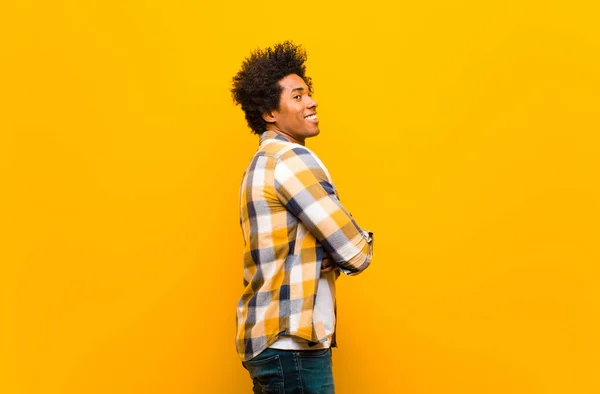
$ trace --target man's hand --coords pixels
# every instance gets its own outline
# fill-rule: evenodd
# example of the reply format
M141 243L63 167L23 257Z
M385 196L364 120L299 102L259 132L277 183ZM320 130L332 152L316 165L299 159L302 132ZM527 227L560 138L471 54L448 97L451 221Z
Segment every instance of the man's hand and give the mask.
M332 271L337 267L326 251L324 251L323 254L322 265L321 270L321 274L328 273Z

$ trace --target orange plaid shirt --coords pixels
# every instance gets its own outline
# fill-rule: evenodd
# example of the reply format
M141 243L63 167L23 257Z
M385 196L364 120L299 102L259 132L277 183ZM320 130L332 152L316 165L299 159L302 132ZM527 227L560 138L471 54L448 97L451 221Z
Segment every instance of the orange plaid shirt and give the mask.
M313 322L313 310L324 251L328 253L340 271L348 275L358 274L369 266L372 255L372 234L362 230L340 203L337 192L326 168L314 153L302 145L296 144L270 130L261 135L259 147L244 174L240 190L240 219L245 245L243 256L244 278L244 290L237 307L237 328L236 343L239 356L244 361L250 360L276 341L280 335L291 335L313 342L327 341L322 322Z

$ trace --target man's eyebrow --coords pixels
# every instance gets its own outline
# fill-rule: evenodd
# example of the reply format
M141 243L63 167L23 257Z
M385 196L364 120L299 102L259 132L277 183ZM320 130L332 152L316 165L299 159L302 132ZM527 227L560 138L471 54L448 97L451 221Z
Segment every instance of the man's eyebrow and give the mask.
M292 89L290 93L292 93L296 91L304 91L304 88L302 87L299 87Z

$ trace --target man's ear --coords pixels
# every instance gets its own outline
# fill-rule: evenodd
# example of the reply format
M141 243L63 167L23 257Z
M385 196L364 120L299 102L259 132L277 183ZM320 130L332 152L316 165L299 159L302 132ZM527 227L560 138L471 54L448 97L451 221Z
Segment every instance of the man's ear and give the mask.
M273 112L275 111L266 111L262 114L262 118L268 123L273 123L277 120L276 119Z

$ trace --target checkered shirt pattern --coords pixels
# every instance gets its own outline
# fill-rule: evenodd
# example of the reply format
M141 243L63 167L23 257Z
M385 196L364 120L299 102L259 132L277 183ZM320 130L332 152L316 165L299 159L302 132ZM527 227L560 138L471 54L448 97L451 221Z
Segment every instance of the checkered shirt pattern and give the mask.
M367 232L360 229L351 216L340 203L337 193L326 168L316 155L304 146L294 143L270 130L261 134L260 145L244 174L240 190L240 219L245 245L243 256L244 278L244 290L237 307L237 328L236 343L239 356L244 361L250 360L276 341L280 335L291 335L312 342L322 342L327 340L322 322L313 322L313 310L324 251L328 252L340 271L348 275L358 274L369 266L372 254L372 243Z

